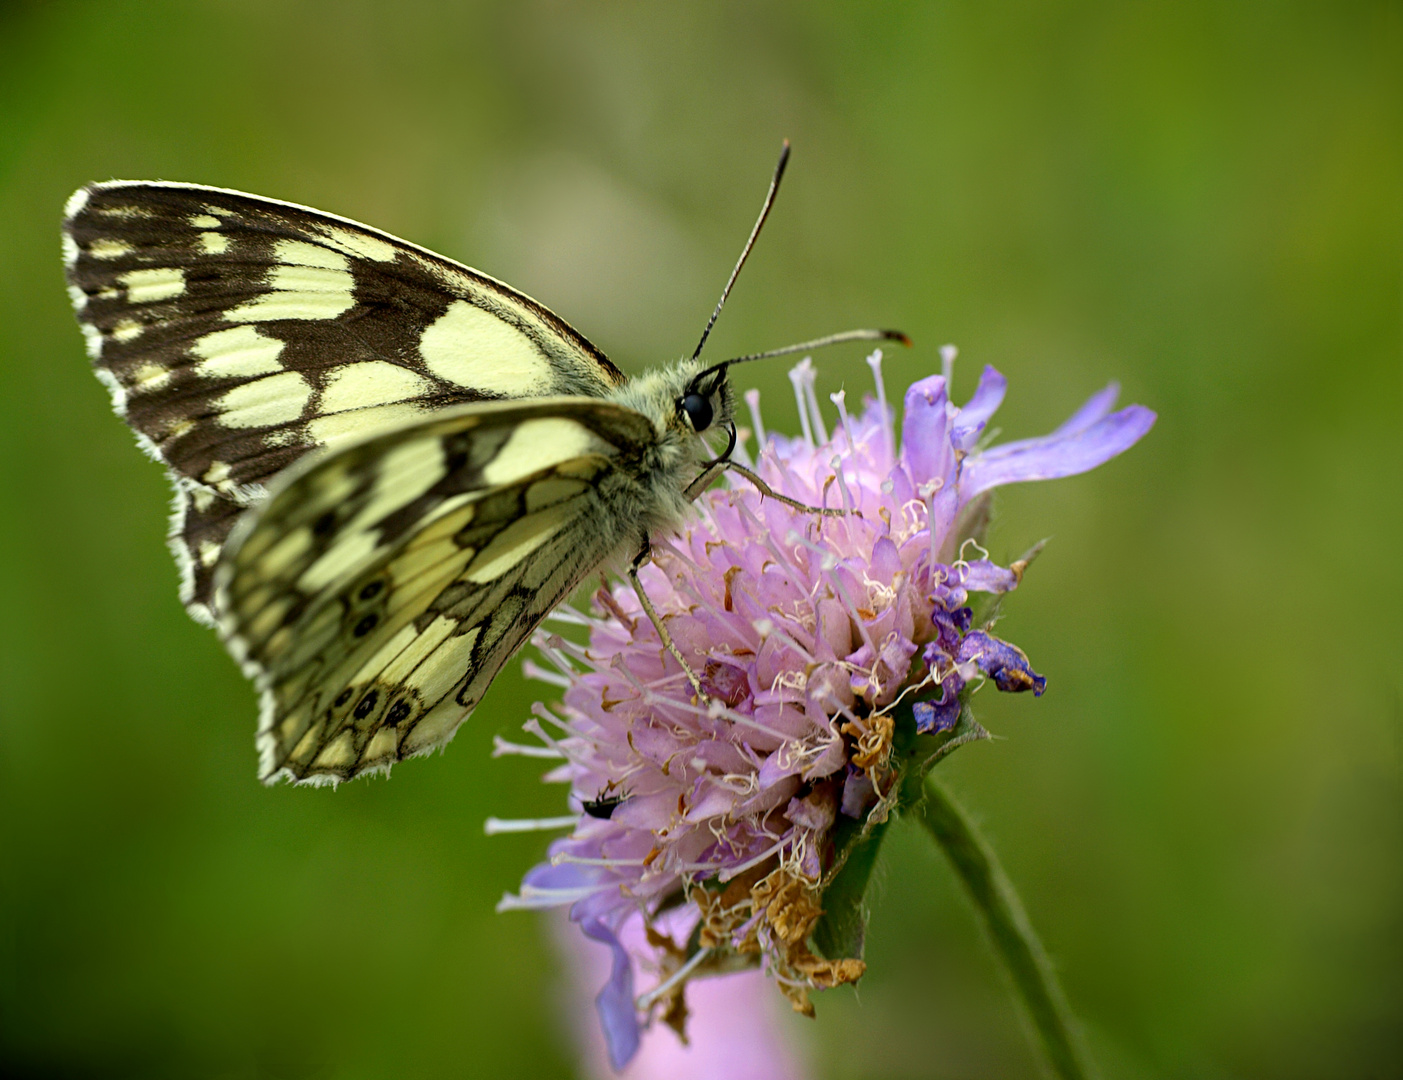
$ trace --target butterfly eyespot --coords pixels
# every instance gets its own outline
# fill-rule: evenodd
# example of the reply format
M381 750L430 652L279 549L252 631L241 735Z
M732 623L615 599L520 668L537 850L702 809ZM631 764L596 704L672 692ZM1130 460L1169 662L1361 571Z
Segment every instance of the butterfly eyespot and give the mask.
M397 725L409 716L412 710L411 706L407 701L401 700L391 706L383 722L385 726L393 727Z
M361 637L368 633L375 627L379 620L379 615L374 612L363 617L355 626L353 632L354 636Z
M353 715L356 720L363 720L372 713L378 700L378 690L371 690L359 703L354 710Z
M363 601L368 601L372 599L380 593L383 587L383 582L377 580L367 584L359 591L358 598Z
M333 706L338 708L344 706L350 699L353 693L352 689L348 687L341 692L334 701Z
M686 416L694 431L699 433L707 429L711 424L713 417L713 409L708 399L695 392L689 392L681 400L679 407Z

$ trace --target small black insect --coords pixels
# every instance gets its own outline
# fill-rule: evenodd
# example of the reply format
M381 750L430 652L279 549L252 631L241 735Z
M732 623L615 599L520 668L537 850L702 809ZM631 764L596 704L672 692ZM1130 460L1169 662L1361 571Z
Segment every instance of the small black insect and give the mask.
M607 796L602 793L594 799L582 801L582 810L589 816L599 819L610 819L616 809L629 799L626 794Z

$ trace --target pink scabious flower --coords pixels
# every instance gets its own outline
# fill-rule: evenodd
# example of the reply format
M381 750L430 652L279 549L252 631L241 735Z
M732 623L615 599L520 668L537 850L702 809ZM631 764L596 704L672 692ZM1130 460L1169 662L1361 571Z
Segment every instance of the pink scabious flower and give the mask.
M869 358L878 390L855 415L837 393L838 427L830 436L819 408L808 360L793 370L802 437L766 436L754 390L746 395L761 450L753 468L777 493L807 505L843 510L842 516L818 516L764 497L744 479L706 493L680 536L657 538L641 582L707 694L700 700L626 584L598 590L590 616L566 608L558 616L585 628L587 644L541 633L535 643L556 671L528 664L528 671L564 688L562 704L536 707L526 728L542 745L497 749L562 759L548 779L570 783L577 814L536 824L573 828L498 909L565 906L586 937L610 947L613 969L595 1001L612 1064L621 1069L637 1051L642 1028L657 1018L682 1031L689 978L760 965L801 1012L812 1012L808 991L857 980L866 968L859 957L820 957L810 944L823 910L824 893L845 859L834 833L845 818L870 829L896 806L904 759L893 753L898 742L955 733L970 684L987 678L1000 690L1042 692L1046 684L1019 649L974 623L970 593L1003 594L1018 586L1025 563L997 566L973 540L987 516L987 494L998 485L1076 475L1133 446L1153 425L1156 415L1138 404L1112 412L1118 387L1109 385L1050 435L986 448L980 442L1005 393L1005 377L986 366L972 399L957 408L946 390L955 349L945 348L944 373L918 381L906 391L899 443L882 384L880 351ZM635 981L646 972L654 985L640 995Z

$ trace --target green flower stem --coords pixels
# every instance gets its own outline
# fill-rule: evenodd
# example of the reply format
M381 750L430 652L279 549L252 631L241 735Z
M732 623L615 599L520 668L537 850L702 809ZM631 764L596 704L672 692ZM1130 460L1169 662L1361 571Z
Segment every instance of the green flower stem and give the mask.
M1064 1080L1091 1080L1096 1074L1077 1034L1071 1013L1046 954L1030 924L1020 900L995 855L963 811L931 776L924 783L925 799L912 808L953 865L981 916L992 942L1005 965L1054 1074Z

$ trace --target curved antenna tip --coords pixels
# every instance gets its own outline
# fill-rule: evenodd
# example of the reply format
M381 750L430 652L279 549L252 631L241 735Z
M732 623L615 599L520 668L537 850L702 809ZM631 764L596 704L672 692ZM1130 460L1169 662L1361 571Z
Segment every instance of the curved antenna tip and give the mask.
M882 333L886 339L900 342L904 346L908 348L913 347L913 342L911 338L903 332L895 330L884 330Z

